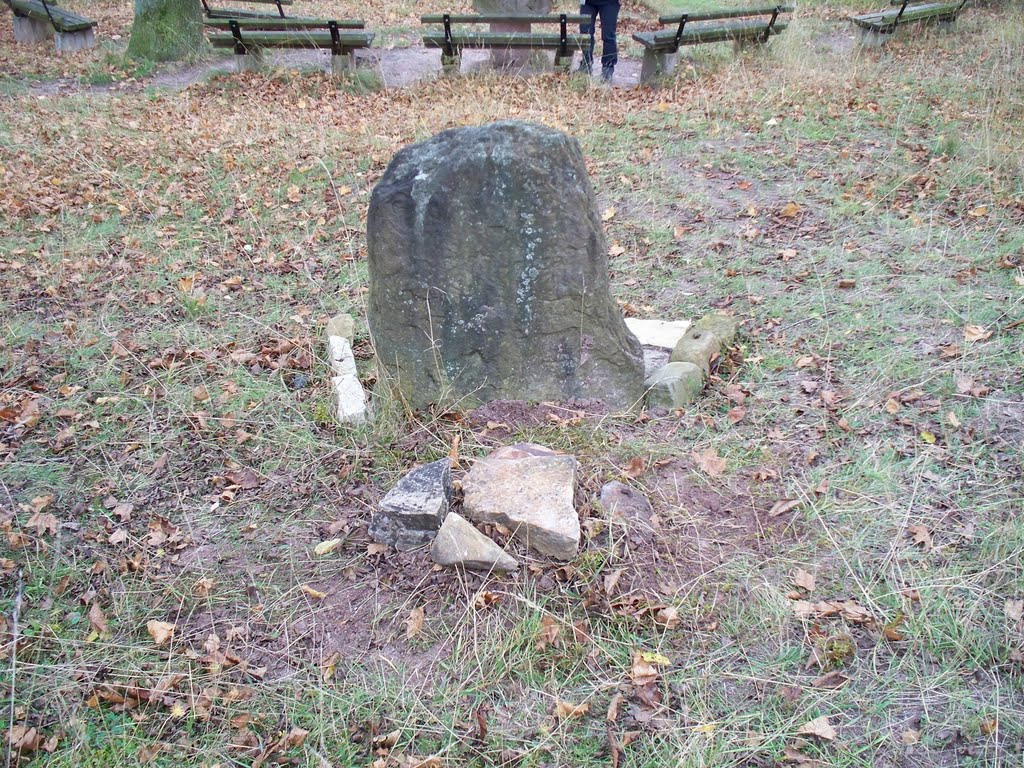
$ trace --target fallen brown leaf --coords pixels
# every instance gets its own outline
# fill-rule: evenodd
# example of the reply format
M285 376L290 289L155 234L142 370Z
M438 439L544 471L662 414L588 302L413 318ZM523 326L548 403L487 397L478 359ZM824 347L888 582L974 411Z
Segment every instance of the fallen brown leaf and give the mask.
M814 575L802 569L797 569L794 578L794 585L809 592L814 592L816 584L816 579Z
M555 715L559 719L565 720L570 719L576 719L585 715L590 710L590 704L586 702L577 705L564 701L560 699L556 699Z
M797 735L812 736L819 738L826 741L834 741L837 737L837 733L830 723L828 716L821 716L806 723L798 729Z
M405 639L411 639L422 632L425 619L425 608L421 606L411 610L409 615L405 622L406 626Z
M147 622L147 630L155 642L159 646L169 643L175 630L175 625L171 623L155 620L151 620Z
M700 469L710 476L715 477L721 476L724 472L726 467L726 459L719 457L715 448L710 448L700 453L695 451L691 453L691 457Z

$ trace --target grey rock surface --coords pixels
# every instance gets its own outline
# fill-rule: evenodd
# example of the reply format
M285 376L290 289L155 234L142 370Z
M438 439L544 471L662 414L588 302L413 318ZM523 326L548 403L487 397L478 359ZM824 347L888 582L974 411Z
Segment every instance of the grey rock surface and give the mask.
M514 536L539 553L563 560L570 560L577 554L580 535L580 523L574 504L577 463L573 457L553 455L515 458L490 457L478 460L463 480L463 508L468 518L479 523L498 523L511 530Z
M415 469L403 477L399 482L381 501L371 520L369 532L374 541L405 551L429 544L437 534L449 512L452 492L450 459L445 458Z
M645 496L624 483L617 481L610 481L603 486L600 493L600 504L614 523L624 524L631 536L647 543L653 538L654 530L652 521L653 511L651 504Z
M372 193L368 217L369 285L368 322L382 372L412 407L420 408L448 397L468 406L497 399L544 401L595 398L614 408L630 408L642 396L643 360L639 342L628 330L609 289L607 248L595 199L578 142L561 132L532 123L509 121L478 127L453 129L399 151Z
M518 569L518 562L458 513L450 512L431 545L431 559L439 565L478 571L504 573Z

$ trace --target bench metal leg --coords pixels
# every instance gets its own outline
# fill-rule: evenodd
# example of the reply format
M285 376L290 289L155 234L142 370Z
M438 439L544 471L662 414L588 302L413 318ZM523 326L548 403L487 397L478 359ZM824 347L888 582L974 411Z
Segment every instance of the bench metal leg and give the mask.
M865 48L880 48L895 36L895 31L889 32L885 32L859 27L858 45Z
M354 71L356 67L356 63L355 50L350 50L337 55L331 55L331 71L333 75L345 75Z
M451 76L459 74L461 67L461 55L457 54L450 56L442 53L441 59L443 74L447 76Z
M769 44L770 40L764 40L756 38L740 38L733 41L734 54L739 54L749 50L761 50Z
M262 49L256 48L252 48L243 53L235 53L236 72L243 72L258 71L263 67L264 61L264 57Z
M90 28L85 30L65 33L61 32L56 32L54 36L56 50L61 53L71 53L92 48L96 45L94 30Z
M671 53L645 48L640 77L640 85L656 85L660 79L672 74L675 70L678 59L678 53Z
M23 43L34 43L44 41L51 37L54 33L53 27L49 22L25 16L19 16L15 15L13 21L14 24L13 29L16 42Z

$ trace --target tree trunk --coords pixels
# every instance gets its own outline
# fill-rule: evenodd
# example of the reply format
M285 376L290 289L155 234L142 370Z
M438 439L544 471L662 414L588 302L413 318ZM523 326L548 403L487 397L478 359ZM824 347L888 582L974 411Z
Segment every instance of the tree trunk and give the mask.
M177 60L193 56L200 51L204 43L203 31L199 0L135 0L135 14L127 54L133 58L143 58L155 61Z

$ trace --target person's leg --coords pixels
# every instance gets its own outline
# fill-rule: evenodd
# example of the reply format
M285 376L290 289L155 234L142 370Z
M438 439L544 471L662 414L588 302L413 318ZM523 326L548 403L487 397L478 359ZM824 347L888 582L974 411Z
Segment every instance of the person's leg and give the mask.
M602 78L607 81L611 79L615 67L617 63L617 40L616 29L620 6L619 0L599 5L602 45Z
M591 21L580 25L580 34L589 35L589 44L583 49L580 70L589 74L592 68L593 56L595 44L595 33L596 21L598 14L598 7L583 2L580 7L580 14L589 16Z

